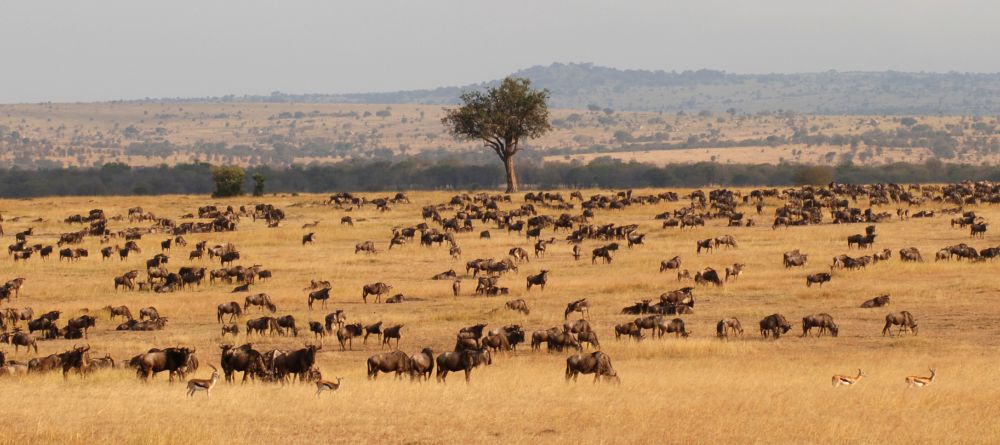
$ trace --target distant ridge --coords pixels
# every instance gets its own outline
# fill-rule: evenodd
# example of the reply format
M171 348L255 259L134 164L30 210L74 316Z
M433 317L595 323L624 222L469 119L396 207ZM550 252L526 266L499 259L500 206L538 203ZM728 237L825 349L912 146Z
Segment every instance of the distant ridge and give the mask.
M702 110L748 112L782 110L819 114L900 114L1000 115L1000 73L910 73L890 71L878 72L826 72L791 74L733 74L715 70L673 71L624 70L587 64L556 63L546 66L536 66L518 71L512 75L531 78L536 86L552 91L552 106L559 108L584 108L591 106L629 111L689 112ZM499 82L494 80L477 84L421 90L348 94L288 94L277 92L267 96L230 96L199 100L331 103L453 104L462 91L481 88Z

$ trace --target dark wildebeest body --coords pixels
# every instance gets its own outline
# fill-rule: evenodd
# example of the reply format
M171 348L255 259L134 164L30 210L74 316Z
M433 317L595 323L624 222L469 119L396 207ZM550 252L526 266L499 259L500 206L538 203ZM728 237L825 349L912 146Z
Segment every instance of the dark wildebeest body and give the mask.
M891 300L890 295L886 294L868 300L861 304L860 308L870 308L881 307L889 304Z
M588 354L575 354L567 358L566 365L566 372L565 376L567 381L571 379L575 382L579 374L595 374L594 383L598 382L601 377L619 383L621 382L612 366L610 358L603 352L598 351Z
M548 270L542 270L539 274L535 275L529 275L526 279L526 287L529 292L532 286L539 286L543 292L547 282L547 278Z
M900 311L902 312L888 314L885 318L886 322L882 334L884 337L887 333L892 337L891 328L894 325L899 325L900 327L896 335L901 335L904 330L907 330L916 335L918 331L916 322L911 314L907 311Z
M83 331L85 338L87 335L87 331L92 327L96 327L96 318L92 316L87 315L84 315L71 319L67 322L67 327L70 329Z
M445 382L448 372L465 371L465 382L469 382L472 369L483 364L490 365L492 361L491 355L487 349L483 348L477 349L468 349L460 351L442 353L436 358L437 370L436 378L440 382Z
M735 318L728 318L720 320L717 324L717 336L721 338L727 338L730 334L742 336L744 332L740 322Z
M808 287L815 283L822 287L823 283L831 281L832 277L830 273L818 273L816 274L808 275L806 281Z
M254 333L262 336L266 330L272 336L278 328L276 318L266 316L255 319L251 319L246 322L247 336L249 336Z
M232 323L234 319L239 319L242 314L242 309L238 303L234 301L227 303L219 304L217 308L217 322L222 324L223 320L223 315L229 314L229 322Z
M433 350L429 348L424 348L419 352L411 356L410 357L410 370L411 380L415 379L428 380L430 379L433 373L435 363Z
M221 345L222 352L221 359L221 366L224 372L226 382L233 383L235 372L243 372L242 383L246 383L248 377L254 379L256 375L262 373L266 370L262 355L259 351L253 349L251 344L246 344L235 348L230 345Z
M310 310L312 310L313 302L317 300L321 301L321 307L326 309L327 302L330 297L330 288L326 287L309 293L307 303Z
M284 382L290 376L297 377L300 382L304 382L306 375L313 367L317 350L321 349L321 346L311 345L306 345L305 348L283 354L279 356L275 356L272 365L277 376Z
M399 350L399 342L401 338L401 331L403 324L398 325L390 326L383 331L382 336L382 343L383 347L388 344L391 350L391 339L396 339L396 349Z
M791 326L783 315L779 314L771 314L759 322L761 335L765 338L772 337L775 339L779 339L781 334L786 333L791 329Z
M812 327L819 328L819 336L821 336L828 330L833 337L837 337L839 333L839 329L831 315L824 313L804 317L802 320L803 331L802 336L810 335Z
M276 322L279 329L279 334L285 335L286 330L291 330L294 336L298 336L298 330L295 324L295 319L291 314L276 318Z
M169 371L169 381L172 382L175 374L179 375L183 373L189 362L190 357L196 350L192 348L180 347L175 347L162 350L154 349L142 355L138 358L138 368L137 373L140 378L146 381L157 373L164 371Z
M33 349L36 354L38 353L37 340L32 334L19 331L16 331L12 333L3 333L0 337L0 341L15 345L15 354L19 351L19 347L24 346L29 352Z
M363 286L363 299L364 303L367 303L367 297L374 294L376 303L380 302L383 295L391 291L392 286L382 282L378 282L371 284L367 284Z
M251 306L259 306L262 310L265 308L272 313L276 312L276 306L272 302L268 294L261 293L259 294L253 295L246 297L244 302L243 309L246 310Z
M382 353L369 357L367 361L367 375L369 379L377 379L378 372L386 373L395 372L396 378L401 378L403 373L408 373L412 370L410 359L404 352L396 350L392 352Z
M356 323L354 324L348 324L338 329L336 334L343 351L345 348L345 341L348 347L352 350L353 342L353 338L363 336L364 330L361 323Z

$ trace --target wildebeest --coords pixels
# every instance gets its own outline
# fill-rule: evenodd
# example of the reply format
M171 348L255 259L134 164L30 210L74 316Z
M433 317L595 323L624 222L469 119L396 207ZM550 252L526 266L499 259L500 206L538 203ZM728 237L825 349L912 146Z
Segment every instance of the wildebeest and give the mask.
M783 315L779 314L772 314L762 319L759 324L760 326L760 333L765 338L772 337L775 339L779 339L781 334L786 333L791 329L791 326Z
M696 273L694 279L697 284L703 285L711 283L717 286L722 286L723 282L720 278L717 272L713 268L709 267L703 270Z
M806 276L807 287L811 287L812 284L817 283L822 288L823 283L831 281L831 277L832 277L830 273L817 273Z
M276 312L276 307L270 299L269 295L262 293L246 297L243 307L244 310L247 310L251 305L260 307L261 309L265 308L272 313Z
M156 374L163 371L168 371L169 375L169 381L172 382L175 374L179 375L184 372L189 362L190 356L196 352L196 348L178 347L172 347L161 350L159 349L153 349L146 353L138 357L138 366L137 373L139 377L145 381Z
M588 354L575 354L568 357L566 363L566 371L565 375L567 382L571 379L575 382L579 374L595 374L594 383L598 382L602 376L607 380L613 381L620 384L620 380L612 366L610 358L603 352L598 351Z
M222 367L226 381L232 383L234 379L234 372L243 372L242 383L246 383L248 377L253 380L256 375L262 373L266 370L262 355L259 351L254 349L250 343L236 347L226 344L220 345L221 353L221 357L220 366Z
M619 339L623 335L629 336L638 341L642 339L641 328L634 322L627 322L615 326L615 332L616 340Z
M307 303L309 310L312 310L313 303L317 300L321 301L321 307L326 308L326 304L330 297L330 287L325 287L311 292L308 295Z
M554 327L547 330L541 330L533 332L532 337L531 345L532 349L539 349L542 343L547 343L549 338L552 334L560 332L559 328Z
M278 329L277 322L274 317L265 316L249 320L246 323L246 329L248 338L252 333L263 336L266 330L272 336Z
M891 328L894 325L900 325L897 335L901 335L906 330L910 331L915 336L918 332L918 327L912 315L907 311L900 311L902 312L888 314L885 318L885 325L881 334L884 336L888 333L892 337Z
M379 372L387 373L391 372L395 372L396 378L401 378L403 374L411 372L411 359L404 353L398 350L390 352L377 354L368 358L367 363L367 375L369 379L376 379Z
M527 282L527 287L530 292L532 286L537 286L541 287L543 292L545 289L545 285L548 281L549 271L543 270L536 275L528 275Z
M600 344L596 332L592 331L582 332L577 335L577 339L581 344L581 345L585 343L597 349L600 349Z
M336 334L342 350L351 349L352 351L353 342L353 338L358 337L363 335L364 329L361 323L347 324L337 330ZM346 342L347 347L344 346Z
M574 349L578 351L583 349L572 332L563 331L565 332L553 332L548 335L547 344L547 348L548 352L560 352L567 348Z
M810 335L812 328L819 328L819 336L821 336L828 331L833 337L837 337L839 333L839 329L833 319L833 317L826 313L822 313L818 314L806 316L802 319L803 337Z
M374 242L370 241L366 241L361 243L356 244L355 255L359 252L363 252L367 255L368 254L373 254L377 253Z
M343 326L347 319L346 313L342 309L338 309L333 312L326 315L324 321L325 319L325 328L328 333L333 333L333 326L337 326L339 330L339 328Z
M375 296L375 303L379 303L381 300L381 296L391 291L392 286L382 282L375 282L377 283L367 284L363 286L362 294L364 303L367 303L367 298L370 294Z
M74 349L58 354L59 360L62 366L64 379L68 377L69 370L76 369L78 373L83 374L86 370L90 360L89 355L90 346L88 345L78 347L74 345Z
M720 320L717 324L717 336L720 338L728 338L730 334L734 335L743 336L744 331L739 320L731 317Z
M148 307L144 307L139 310L139 320L141 321L147 318L154 321L160 318L160 315L155 307L150 306Z
M315 239L315 233L311 232L302 236L302 243L303 247L304 245L314 243Z
M985 232L986 234L988 223L974 223L969 227L971 227L970 232L971 237L977 237L977 236L981 238L985 237Z
M306 374L312 369L315 362L315 353L323 347L321 346L306 344L304 348L275 356L272 365L274 373L284 382L290 376L297 377L300 382L304 382Z
M676 317L667 324L660 323L657 328L660 332L661 337L665 334L673 333L679 337L687 337L690 335L690 331L686 330L684 320Z
M439 355L436 360L437 370L436 378L440 382L445 382L448 372L464 371L466 383L469 382L472 369L483 364L492 365L492 358L490 352L485 348L467 349L460 351L446 352Z
M457 277L457 273L452 269L432 276L431 280L442 280L453 279Z
M589 304L586 298L582 298L568 303L565 309L564 314L564 320L568 319L569 314L576 312L580 312L583 318L587 318L589 315Z
M713 239L709 238L710 239L698 240L696 242L696 253L700 254L704 250L710 252L714 246Z
M242 315L242 309L239 304L235 301L230 301L232 302L219 304L217 307L217 322L222 324L223 320L223 315L229 314L229 322L232 323L234 319L239 319Z
M321 338L325 337L326 331L324 328L323 324L317 321L309 321L308 326L309 324L309 331L313 333L315 338Z
M127 306L121 306L113 307L109 305L103 309L109 312L110 319L112 320L116 317L121 317L127 320L132 320L133 318L132 314Z
M416 379L429 380L433 374L435 362L433 350L430 348L423 348L421 351L410 356L410 370L411 380Z
M679 269L681 265L681 260L679 256L676 256L671 259L662 261L659 270L661 273L667 270L675 269Z
M848 237L848 244L849 248L856 246L860 249L865 249L870 247L874 242L876 234L869 234L863 235L859 234L855 234Z
M11 333L3 332L0 336L0 342L2 342L14 345L15 349L15 354L19 351L19 347L24 346L29 353L33 348L36 355L38 351L36 338L31 333L27 333L20 331L15 331Z
M612 261L611 252L618 249L618 243L612 243L605 246L593 249L592 254L592 264L596 263L597 258L601 258L606 264L610 264Z
M881 307L889 304L891 300L890 294L883 294L885 295L878 296L871 299L867 300L861 304L860 308L870 308Z
M92 316L86 315L81 315L81 316L68 320L67 324L67 328L72 329L79 330L83 331L85 338L90 327L96 327L96 318Z
M736 263L731 267L726 267L725 270L726 271L725 280L728 281L732 277L735 281L741 275L742 271L746 264L740 263Z
M291 315L287 315L276 318L276 321L280 335L285 335L286 330L291 330L293 335L297 337L298 335L298 330L295 324L295 318Z
M506 309L516 311L526 315L530 315L530 309L524 299L520 299L513 300L507 301L505 305Z
M783 263L786 268L795 267L799 267L804 266L807 262L808 256L800 253L796 248L796 250L783 253Z
M382 346L389 345L391 350L391 339L396 339L396 349L399 350L399 342L401 338L401 330L404 325L402 324L398 324L384 329L382 333Z

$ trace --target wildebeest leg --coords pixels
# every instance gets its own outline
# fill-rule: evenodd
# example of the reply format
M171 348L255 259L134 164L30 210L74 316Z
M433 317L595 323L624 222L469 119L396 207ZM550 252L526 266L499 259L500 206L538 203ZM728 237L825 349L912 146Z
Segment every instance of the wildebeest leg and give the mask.
M472 370L471 366L469 366L464 369L465 375L465 380L468 385L470 382L471 368Z
M882 334L884 337L888 331L890 337L892 336L891 331L891 323L887 321L882 332Z

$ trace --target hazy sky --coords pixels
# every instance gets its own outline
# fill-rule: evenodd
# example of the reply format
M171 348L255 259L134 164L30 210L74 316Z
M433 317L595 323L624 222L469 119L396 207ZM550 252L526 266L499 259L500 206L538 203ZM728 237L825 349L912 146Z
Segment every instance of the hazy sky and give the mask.
M740 73L867 70L1000 72L1000 2L985 0L783 0L597 1L493 0L310 1L118 0L0 0L0 102L84 101L126 98L263 94L276 90L294 93L388 91L464 84L497 78L521 68L555 62L588 62L621 68L678 70L708 68Z

